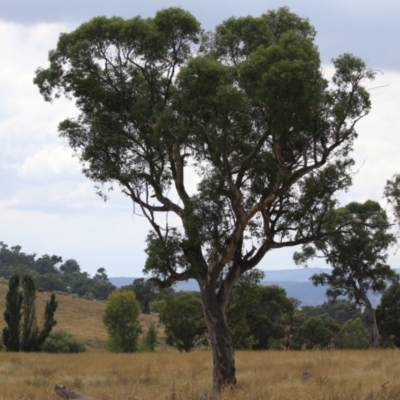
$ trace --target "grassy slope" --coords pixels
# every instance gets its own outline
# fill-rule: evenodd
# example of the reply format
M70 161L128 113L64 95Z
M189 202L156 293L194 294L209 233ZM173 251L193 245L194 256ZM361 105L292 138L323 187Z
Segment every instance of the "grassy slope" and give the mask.
M53 329L63 329L72 334L80 338L88 345L88 349L104 349L107 333L102 322L102 317L105 307L105 303L84 300L67 296L57 295L58 307L56 314L57 326ZM37 293L37 298L36 302L37 308L38 323L40 324L46 302L50 299L50 293ZM5 325L3 315L5 308L5 297L9 286L0 284L0 333ZM151 320L158 322L157 316L141 314L140 318L142 327L146 330Z

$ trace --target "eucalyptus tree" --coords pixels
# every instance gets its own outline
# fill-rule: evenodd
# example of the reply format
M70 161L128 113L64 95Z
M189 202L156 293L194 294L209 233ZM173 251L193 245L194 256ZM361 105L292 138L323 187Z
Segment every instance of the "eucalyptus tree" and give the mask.
M299 263L306 263L310 259L321 255L333 268L331 273L314 274L311 278L315 285L328 285L327 295L330 300L335 300L340 296L346 296L356 305L364 306L368 313L372 329L373 343L374 348L380 348L379 334L375 311L368 297L369 293L382 293L386 288L388 281L397 282L398 275L386 264L388 247L396 242L394 235L388 232L390 227L386 213L377 202L369 200L362 204L354 202L350 203L346 206L332 211L334 219L330 222L334 225L348 224L351 228L339 235L326 236L310 245L304 246L303 251L294 255L295 261Z
M351 185L350 169L353 164L350 155L356 135L355 124L370 111L369 93L363 87L363 80L372 79L374 75L359 58L345 53L333 61L335 72L330 83L324 78L317 47L314 43L316 31L308 21L283 8L255 17L231 18L223 22L212 33L205 33L193 15L179 8L169 8L157 12L154 18L135 17L131 19L96 17L70 33L61 34L56 48L50 51L48 68L38 68L34 81L46 101L62 96L75 99L80 116L60 122L59 131L82 162L84 175L97 183L100 195L106 196L108 185L118 185L150 223L145 271L164 288L193 277L199 285L214 358L214 389L217 394L224 386L236 384L234 356L225 310L232 289L242 274L258 265L266 253L274 249L306 243L319 237L326 211L335 205L335 193Z

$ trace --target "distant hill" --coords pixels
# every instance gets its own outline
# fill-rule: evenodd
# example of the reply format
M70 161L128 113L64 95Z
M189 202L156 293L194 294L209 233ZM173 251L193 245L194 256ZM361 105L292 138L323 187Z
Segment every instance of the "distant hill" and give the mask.
M327 287L316 287L310 282L310 277L317 273L330 273L331 268L298 268L287 270L277 270L265 271L265 279L261 282L266 285L276 284L285 289L288 296L295 298L301 301L303 306L310 305L314 306L319 305L326 301L325 294ZM175 290L180 291L199 291L198 285L195 280L191 280L184 282L180 282L175 286ZM108 280L117 287L125 286L131 284L134 278L130 277L113 277ZM378 305L380 300L380 296L371 295L370 300L374 306ZM400 270L395 270L399 274Z
M265 271L265 277L263 282L280 282L284 281L299 282L309 282L310 277L315 274L320 273L330 273L332 269L328 268L306 268L302 267L302 268L291 269L287 270L277 270Z
M284 281L299 282L309 282L309 278L314 274L324 272L329 273L331 269L327 268L296 268L298 269L282 270L277 270L265 271L265 278L263 281L266 285L269 282L280 282ZM110 277L109 280L112 284L118 287L125 286L131 284L135 277ZM176 285L176 290L198 290L197 282L193 280L190 280L186 282L181 282Z

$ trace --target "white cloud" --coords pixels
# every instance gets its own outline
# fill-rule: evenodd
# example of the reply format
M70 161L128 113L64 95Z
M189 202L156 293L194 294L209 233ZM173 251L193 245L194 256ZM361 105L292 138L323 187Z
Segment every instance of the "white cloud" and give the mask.
M354 179L354 183L348 194L353 200L364 201L370 198L377 201L381 200L385 183L394 173L400 171L399 151L400 145L400 115L399 111L400 97L400 72L386 72L382 74L378 74L376 80L367 87L376 88L371 91L372 109L370 114L359 122L357 129L359 136L356 140L354 156L356 163L355 171L360 168Z
M68 29L64 24L44 24L27 26L11 23L0 22L0 39L2 55L2 62L0 66L0 138L3 142L22 147L20 141L47 141L51 138L57 138L57 124L68 115L72 116L76 113L74 103L64 100L51 105L43 101L38 89L33 83L35 71L39 66L46 66L48 50L56 46L59 33Z
M19 177L35 182L44 180L51 179L57 176L73 176L79 174L81 171L81 167L77 158L73 157L73 153L72 149L61 146L49 146L39 151L32 155L26 157L21 165L15 167Z

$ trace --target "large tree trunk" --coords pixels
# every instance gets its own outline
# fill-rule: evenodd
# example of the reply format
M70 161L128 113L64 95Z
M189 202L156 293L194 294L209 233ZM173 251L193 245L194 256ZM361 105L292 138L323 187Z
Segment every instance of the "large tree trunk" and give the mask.
M213 390L215 398L218 398L220 393L227 387L233 387L236 383L236 373L233 346L225 312L225 305L216 297L214 285L205 285L201 290L203 302L204 313L209 332L213 356Z
M371 303L370 303L369 299L365 299L366 308L368 311L370 316L372 332L373 346L374 349L379 349L380 347L380 343L379 332L378 330L376 317L374 308L373 308Z

